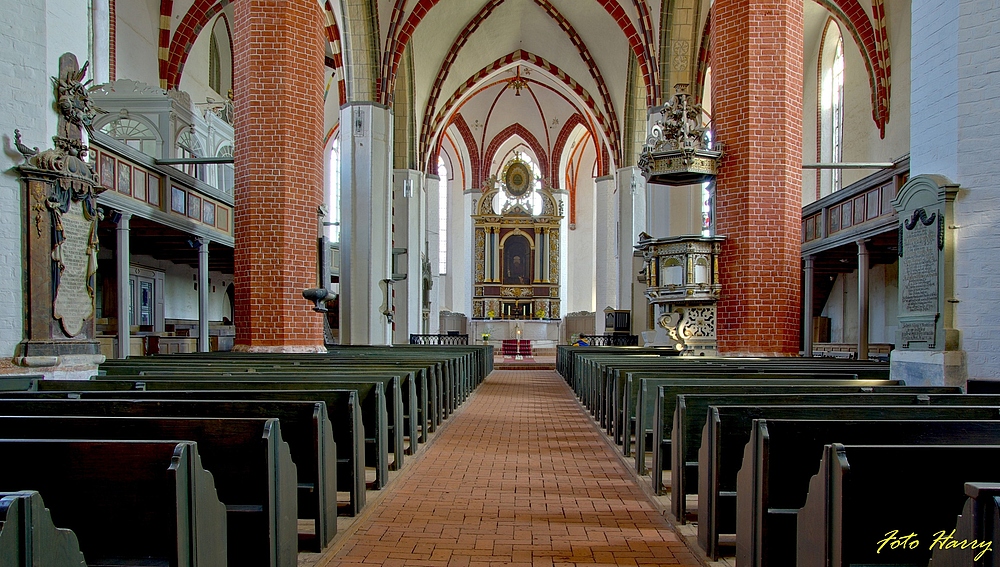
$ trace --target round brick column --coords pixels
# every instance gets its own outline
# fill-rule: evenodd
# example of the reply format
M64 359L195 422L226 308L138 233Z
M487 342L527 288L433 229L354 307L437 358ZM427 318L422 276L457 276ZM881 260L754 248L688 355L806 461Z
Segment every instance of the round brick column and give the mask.
M235 185L234 237L236 349L241 350L286 352L323 350L323 316L312 311L312 303L302 298L301 291L318 286L318 208L323 202L323 19L316 0L242 0L234 3Z
M720 262L722 294L718 307L718 348L723 355L796 355L799 350L801 268L801 217L803 4L796 0L715 0L711 22L713 113L717 139L725 144L726 152L716 184L717 234L727 236Z

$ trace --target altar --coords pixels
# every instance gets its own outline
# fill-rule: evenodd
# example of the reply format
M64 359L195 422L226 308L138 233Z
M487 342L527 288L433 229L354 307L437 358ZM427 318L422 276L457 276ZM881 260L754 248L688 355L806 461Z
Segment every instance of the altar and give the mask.
M531 340L534 348L554 348L559 341L561 320L481 320L475 319L470 322L470 338L480 342L484 335L489 335L488 342L498 344L505 340Z
M475 336L480 338L486 326L493 325L502 336L496 335L494 340L514 338L514 326L540 340L557 340L560 315L559 281L560 269L560 224L563 218L559 204L549 189L543 187L527 163L516 155L505 166L501 179L491 178L475 206L474 223L475 266L472 307ZM493 321L486 325L475 324L478 319Z

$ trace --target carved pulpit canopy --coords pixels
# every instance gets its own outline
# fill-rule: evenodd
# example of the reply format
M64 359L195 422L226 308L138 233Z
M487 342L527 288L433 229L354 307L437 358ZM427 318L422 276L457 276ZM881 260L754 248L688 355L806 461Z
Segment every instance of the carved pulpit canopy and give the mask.
M722 145L712 140L710 128L702 124L703 109L700 104L694 104L687 90L688 84L678 84L673 99L665 105L650 110L650 133L639 159L638 166L649 183L669 185L688 185L709 181L716 176L722 153Z

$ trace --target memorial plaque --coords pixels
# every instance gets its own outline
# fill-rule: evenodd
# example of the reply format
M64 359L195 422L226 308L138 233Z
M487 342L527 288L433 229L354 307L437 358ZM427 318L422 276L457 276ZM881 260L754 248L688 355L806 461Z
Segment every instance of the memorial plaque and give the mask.
M937 213L928 214L922 207L913 213L912 218L904 220L901 224L902 240L902 256L900 262L900 280L902 305L904 312L937 312L939 297L939 279Z
M94 299L88 282L91 271L96 271L96 250L91 254L91 238L94 225L93 221L85 217L82 204L78 201L71 201L67 212L61 215L63 238L53 251L53 259L59 266L59 279L54 306L54 316L61 321L64 332L70 337L75 337L82 331L84 322L94 314Z

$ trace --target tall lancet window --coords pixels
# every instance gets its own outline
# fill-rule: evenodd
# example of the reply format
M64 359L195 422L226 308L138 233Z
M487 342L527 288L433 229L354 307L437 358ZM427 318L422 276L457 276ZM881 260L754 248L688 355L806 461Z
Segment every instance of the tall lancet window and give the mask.
M439 157L438 162L438 175L440 179L439 192L439 274L444 276L447 272L447 261L448 193L447 189L448 183L448 171L443 158Z
M327 204L326 235L331 243L339 243L341 239L340 214L340 197L341 181L340 177L341 161L339 142L339 137L335 137L330 146L328 157L328 171Z
M843 158L843 134L844 112L844 44L842 35L836 44L832 68L832 137L831 141L832 149L832 162L841 162ZM836 168L833 172L833 191L840 190L842 183L842 170Z
M845 103L845 79L846 69L844 51L845 47L842 33L836 20L830 18L824 31L818 62L819 96L819 104L817 136L817 162L836 164L843 161ZM828 168L819 172L819 190L817 198L827 195L840 189L842 185L842 170L837 168Z

